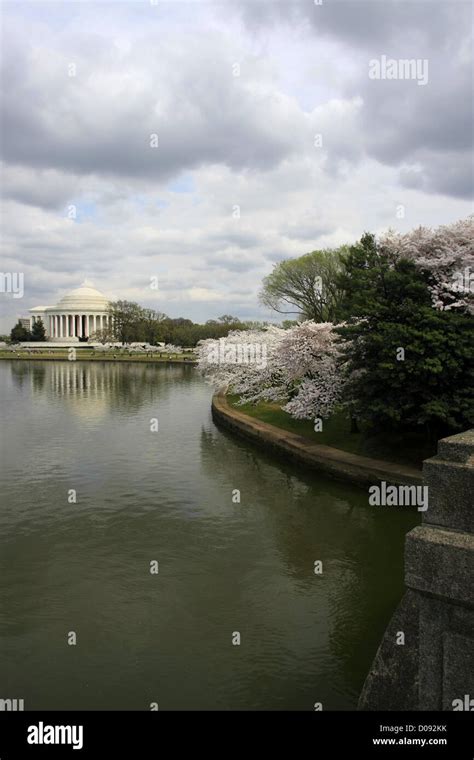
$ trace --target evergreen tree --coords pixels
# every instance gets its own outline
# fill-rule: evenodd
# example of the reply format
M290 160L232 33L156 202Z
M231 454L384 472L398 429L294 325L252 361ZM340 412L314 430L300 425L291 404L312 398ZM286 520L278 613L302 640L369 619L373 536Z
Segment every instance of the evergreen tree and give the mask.
M10 334L10 338L13 343L20 342L28 341L32 339L31 333L18 321L18 322L12 329Z
M44 325L40 317L34 323L32 328L31 335L33 341L45 341L46 335Z
M347 323L338 329L341 336L352 340L345 351L349 381L347 389L348 399L358 419L377 429L415 429L423 425L430 438L438 437L452 431L464 429L474 423L474 402L472 396L474 381L473 318L464 310L443 311L434 309L426 276L413 262L403 259L394 262L378 251L374 236L365 234L359 243L350 247L339 282L344 294L340 307L340 316Z

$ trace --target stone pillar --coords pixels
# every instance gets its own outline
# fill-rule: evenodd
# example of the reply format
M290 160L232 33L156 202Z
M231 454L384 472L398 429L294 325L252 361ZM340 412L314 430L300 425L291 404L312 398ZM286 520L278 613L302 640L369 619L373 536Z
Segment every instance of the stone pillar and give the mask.
M89 314L84 314L85 337L89 338Z
M423 523L407 534L405 546L405 580L407 591L390 622L365 683L358 708L369 710L465 710L474 708L474 518L473 500L474 488L474 429L468 431L439 441L437 455L425 461L423 468L424 485L428 487L428 509L423 514ZM404 632L405 644L397 644L397 635Z

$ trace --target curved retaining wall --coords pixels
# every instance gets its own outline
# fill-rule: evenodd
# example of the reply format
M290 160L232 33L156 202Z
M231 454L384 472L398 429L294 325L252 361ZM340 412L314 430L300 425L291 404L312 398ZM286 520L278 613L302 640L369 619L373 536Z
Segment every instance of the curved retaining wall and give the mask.
M306 438L253 418L237 410L228 403L224 391L219 391L212 398L212 414L215 422L243 437L277 453L282 456L334 477L364 486L371 485L383 480L389 483L422 485L422 471L414 468L357 455L324 445L312 443Z

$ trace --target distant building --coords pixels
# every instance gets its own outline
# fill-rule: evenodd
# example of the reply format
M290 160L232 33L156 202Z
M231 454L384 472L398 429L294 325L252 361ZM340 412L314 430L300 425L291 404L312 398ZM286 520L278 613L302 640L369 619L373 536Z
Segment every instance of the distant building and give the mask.
M77 341L81 338L88 337L98 330L110 326L111 317L108 312L109 300L104 294L84 282L81 286L67 293L56 306L38 306L29 310L32 316L29 320L19 320L28 322L27 329L32 329L34 322L42 318L46 333L46 338L50 340L73 342Z

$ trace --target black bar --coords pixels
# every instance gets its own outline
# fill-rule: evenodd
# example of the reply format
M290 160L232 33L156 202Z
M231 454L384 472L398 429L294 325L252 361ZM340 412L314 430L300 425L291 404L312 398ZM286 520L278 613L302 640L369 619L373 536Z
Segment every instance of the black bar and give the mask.
M31 712L0 712L0 760L21 760L26 757L51 758L156 758L174 756L198 757L216 754L222 758L238 753L245 760L260 747L263 751L262 758L287 756L292 758L305 756L312 760L342 757L419 758L449 758L453 760L474 760L474 714L470 712L274 712L69 712ZM28 736L32 740L70 740L70 744L28 743ZM59 726L68 727L62 732L55 729ZM79 730L82 725L82 738Z

